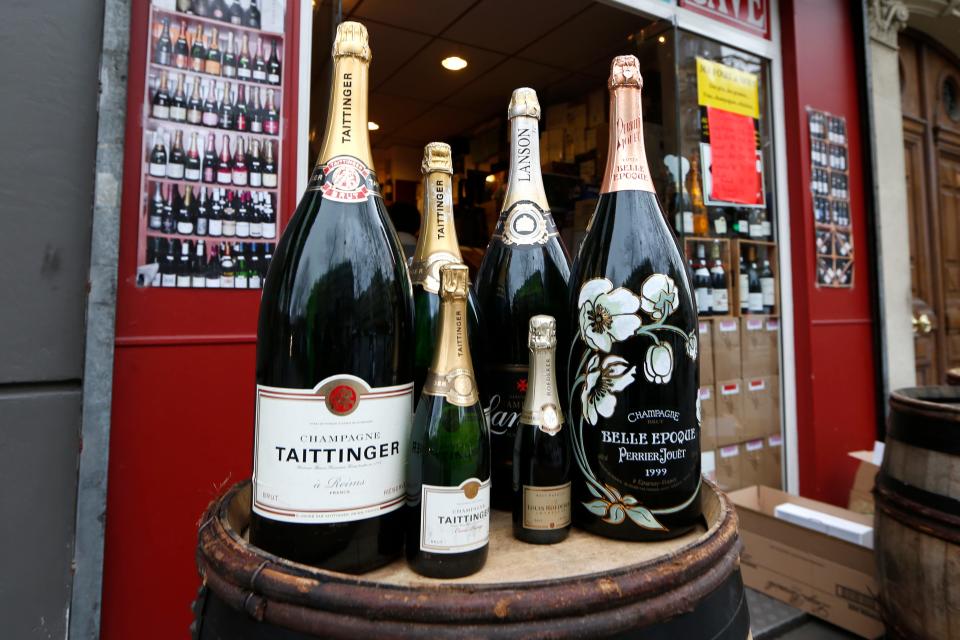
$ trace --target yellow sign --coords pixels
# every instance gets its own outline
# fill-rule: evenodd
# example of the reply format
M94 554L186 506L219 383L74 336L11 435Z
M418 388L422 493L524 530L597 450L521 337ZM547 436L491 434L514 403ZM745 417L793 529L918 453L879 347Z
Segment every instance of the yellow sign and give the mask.
M698 57L697 66L698 101L700 105L713 107L754 118L759 118L758 78L756 74L739 70L732 67Z

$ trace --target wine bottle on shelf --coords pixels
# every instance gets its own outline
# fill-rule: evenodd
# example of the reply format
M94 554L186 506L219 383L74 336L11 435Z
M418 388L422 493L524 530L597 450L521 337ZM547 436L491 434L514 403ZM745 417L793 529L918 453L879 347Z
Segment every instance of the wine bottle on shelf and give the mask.
M243 193L238 196L237 211L236 236L240 238L250 238L250 232L251 220L250 209L248 206L246 196L249 194Z
M453 218L452 178L453 166L450 145L438 142L431 142L425 146L421 168L423 175L424 211L423 222L410 268L411 279L413 284L415 352L414 361L414 397L419 398L429 367L433 360L440 303L439 290L440 286L439 271L444 264L463 264ZM471 292L468 301L468 316L471 323L471 350L475 353L481 353L477 342L479 329L475 300Z
M332 87L325 131L318 162L299 205L275 250L266 248L274 258L265 278L260 306L257 349L257 404L250 542L286 559L357 574L390 562L402 553L404 481L413 410L413 369L412 290L402 250L377 188L367 127L368 85L370 57L366 28L350 21L339 24L333 47Z
M264 111L264 131L271 135L279 135L279 113L274 102L274 90L270 89L267 93L267 100L266 107Z
M216 20L223 21L227 21L227 8L225 0L211 0L209 16Z
M169 66L171 62L173 46L169 28L169 21L166 17L161 20L162 28L161 33L156 43L155 49L154 62L160 65Z
M186 158L182 143L182 130L176 130L174 137L174 141L169 155L166 172L166 177L178 180L184 179Z
M207 141L202 163L202 179L203 183L208 184L216 183L217 155L215 147L215 141L213 132L207 135Z
M188 240L181 241L181 251L179 260L177 264L175 280L175 286L178 288L189 288L191 285L191 266L192 262L191 247L192 243Z
M737 210L737 235L742 238L750 238L750 210L746 208L742 207Z
M257 245L253 245L250 262L249 273L249 288L254 289L260 289L262 285L262 277L261 262L258 253Z
M232 171L230 149L229 138L227 134L223 134L221 140L221 149L217 165L216 176L216 180L218 184L230 185L232 181Z
M237 78L237 57L234 48L234 36L233 32L228 32L227 37L227 45L223 52L221 67L221 76L228 78Z
M697 310L699 315L707 316L712 314L713 294L711 280L711 274L705 256L705 249L703 244L699 243L696 246L696 260L694 269L693 282Z
M226 130L232 130L236 128L236 114L233 102L233 88L231 84L227 83L223 91L218 116L218 128Z
M198 146L198 133L195 131L191 133L191 141L186 156L184 166L183 176L185 180L196 182L200 181L202 172L201 161Z
M235 117L235 130L242 132L248 132L249 128L249 115L247 111L247 103L245 95L245 86L238 83L237 92L237 99L234 105Z
M196 72L203 72L204 64L206 57L206 49L204 45L204 40L203 27L202 23L198 23L195 28L195 32L190 51L190 69Z
M762 267L759 276L761 288L763 307L763 313L768 314L774 314L776 304L775 283L775 278L767 255L764 253L762 261Z
M247 186L248 182L248 170L243 138L237 136L235 147L235 152L232 167L232 184L236 186Z
M194 219L192 215L193 199L192 195L193 191L192 186L185 186L185 194L181 201L177 210L176 221L176 233L184 235L193 235L195 227L194 224Z
M263 214L263 237L267 239L275 238L277 230L276 219L276 215L271 200L272 196L266 193L262 193L264 203Z
M205 288L206 284L205 273L206 275L206 252L204 239L196 241L196 250L190 268L190 284L191 288Z
M248 207L250 214L250 222L249 233L250 237L259 239L263 237L263 227L262 208L259 202L254 200L254 195L257 195L257 191L247 194L248 199Z
M260 29L261 25L261 13L257 5L257 0L250 0L250 3L244 15L244 26L254 29Z
M706 236L709 232L709 228L707 208L704 202L701 181L698 156L695 152L690 159L690 171L689 175L690 185L689 189L693 214L693 228L694 235L701 236Z
M271 40L271 52L267 62L266 77L267 83L273 85L279 85L281 82L281 63L279 59L278 44L278 40Z
M168 75L166 70L161 70L160 80L156 91L154 94L151 106L151 116L155 119L168 120L170 117L170 104L171 100L168 87Z
M255 56L253 61L252 78L255 82L266 82L267 73L266 66L263 56L262 45L262 38L258 38Z
M561 392L557 385L555 360L556 342L556 319L546 315L537 315L530 318L528 340L530 355L528 384L515 441L513 472L513 533L517 539L536 544L549 544L562 541L568 536L571 522L571 490L570 471L571 455L561 403Z
M738 297L740 310L741 314L745 314L749 313L749 276L742 252L739 258L738 283Z
M259 88L251 87L249 95L248 113L250 124L250 132L257 134L263 133L264 117L262 108Z
M207 262L205 274L205 288L209 289L214 288L220 288L221 274L220 264L217 247L213 246L211 249L211 254Z
M160 264L160 271L161 279L160 286L164 288L172 288L176 287L177 267L178 264L177 253L180 249L178 240L168 241L168 250Z
M239 26L243 24L244 12L240 4L239 0L233 0L228 10L228 20L231 24Z
M189 48L186 36L186 25L185 21L181 20L177 39L174 46L173 52L174 66L180 69L184 69L188 67L189 53Z
M273 143L268 139L264 139L263 143L264 155L262 170L262 182L264 188L272 189L277 187L278 181L277 169L273 154Z
M672 205L674 216L674 228L677 235L688 236L693 235L694 227L693 209L689 193L686 186L691 163L684 156L668 155L664 159L664 164L672 178L673 192Z
M235 288L235 282L236 274L235 270L236 264L232 255L229 243L220 244L223 248L220 263L220 284L221 288Z
M164 200L162 190L162 183L156 182L153 196L150 202L148 217L148 228L159 231L162 227L162 222L164 207Z
M149 158L149 162L148 171L150 176L161 178L166 177L167 173L167 152L162 137L161 129L154 132L153 141L153 146Z
M679 536L701 522L700 490L698 324L692 289L680 247L665 221L649 171L644 144L641 105L642 81L636 56L616 56L611 66L609 151L597 207L573 267L570 282L570 309L563 327L560 360L569 406L571 442L576 463L572 499L573 521L588 532L625 540L656 540Z
M219 199L219 189L213 189L210 202L210 214L208 225L208 232L211 237L223 237L223 227L222 206Z
M219 36L217 28L213 27L210 31L210 42L206 52L206 59L204 67L204 71L209 74L219 76L221 73L222 55L219 46Z
M164 204L163 216L161 222L161 232L169 234L174 233L176 228L175 215L179 202L180 198L176 185L170 185L168 188L168 197Z
M238 244L236 252L236 267L234 283L235 288L242 289L249 289L249 276L247 268L246 260L242 244Z
M758 268L756 262L756 252L754 247L750 247L749 251L748 282L749 291L748 304L748 312L752 314L761 314L764 312L763 305L763 291Z
M170 120L174 122L181 123L186 122L187 112L187 103L184 88L184 84L185 74L181 72L178 76L176 89L170 101Z
M720 254L720 245L718 241L714 241L711 250L711 258L713 263L710 272L712 295L712 312L716 315L725 315L729 313L729 298L727 284L727 277Z
M726 207L708 207L708 213L710 220L710 232L716 237L724 237L728 235L728 215Z
M165 239L152 236L148 236L147 241L147 254L145 264L157 264L157 269L153 277L148 286L155 287L160 287L162 277L160 268L162 259L162 254L164 250Z
M757 209L750 209L749 236L750 240L762 240L763 238L764 227L761 215L761 210Z
M194 77L191 81L190 95L187 102L186 109L186 121L193 125L198 125L202 124L203 106L199 89L200 81Z
M510 128L510 165L507 190L495 232L490 241L476 279L476 292L484 334L480 389L490 428L493 472L493 508L508 510L512 509L512 493L514 437L527 385L529 357L527 345L528 322L531 315L542 314L557 316L566 313L566 289L569 276L569 258L558 234L545 194L540 167L538 120L540 108L535 91L526 87L514 90L508 109Z
M196 234L202 236L207 236L209 228L209 204L207 200L207 191L206 187L202 187L200 193L199 201L196 208L195 223Z
M240 50L237 62L237 78L244 81L250 81L252 77L252 62L249 50L249 37L247 33L242 34Z
M257 188L262 187L262 165L260 157L260 144L259 140L253 139L251 143L250 159L248 169L248 179L250 187Z
M237 226L236 203L234 197L234 191L226 191L226 199L222 209L222 231L224 237L236 237L237 233Z
M406 556L410 567L419 574L436 578L454 578L470 575L483 568L488 552L491 489L489 433L479 400L469 345L467 300L469 287L469 270L464 264L448 263L440 267L440 308L436 348L414 419L406 477L407 531Z

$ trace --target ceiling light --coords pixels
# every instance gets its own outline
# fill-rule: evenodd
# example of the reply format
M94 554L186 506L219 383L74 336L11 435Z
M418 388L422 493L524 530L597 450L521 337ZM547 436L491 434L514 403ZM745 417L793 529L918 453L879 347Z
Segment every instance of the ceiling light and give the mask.
M368 121L368 130L373 131L379 130L380 128L379 124L373 121Z
M662 44L665 43L666 39L665 36L662 35L658 37L658 42Z
M441 61L441 65L445 68L452 71L458 71L464 69L468 64L466 60L458 56L452 56L445 58Z
M496 176L493 174L488 174L484 180L488 183L492 183L496 181Z

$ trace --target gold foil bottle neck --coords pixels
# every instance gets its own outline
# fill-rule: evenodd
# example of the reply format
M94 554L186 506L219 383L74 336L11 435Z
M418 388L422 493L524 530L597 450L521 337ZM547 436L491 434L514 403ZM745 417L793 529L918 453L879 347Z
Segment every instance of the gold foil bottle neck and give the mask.
M467 297L469 285L469 270L467 266L462 264L445 264L440 269L441 291L441 299L445 301L449 300L466 299Z
M535 89L523 87L515 89L512 94L508 109L508 118L513 118L519 116L533 117L539 120L541 113L541 108Z
M338 25L335 39L333 45L333 55L334 59L341 57L355 57L369 63L372 58L367 30L365 26L357 22L347 21Z
M556 345L556 321L554 317L547 315L535 315L530 318L529 323L528 345L531 350L553 349Z
M639 67L639 62L637 57L633 55L622 55L614 58L611 65L611 71L608 86L612 89L616 87L624 86L642 89L643 82Z
M431 142L425 146L421 169L424 175L433 172L441 172L452 175L453 172L451 147L447 144L442 142Z

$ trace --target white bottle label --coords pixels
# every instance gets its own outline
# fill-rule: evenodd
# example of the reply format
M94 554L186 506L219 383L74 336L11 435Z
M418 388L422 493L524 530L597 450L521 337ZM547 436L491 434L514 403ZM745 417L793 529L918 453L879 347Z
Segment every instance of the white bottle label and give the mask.
M237 288L245 289L249 288L248 280L247 276L243 275L236 275L234 283L234 287Z
M269 84L275 84L275 85L280 83L280 78L278 74L272 73L267 75L267 79Z
M197 275L191 277L191 288L205 288L206 279L202 276L195 276Z
M179 234L188 235L192 234L194 229L193 223L188 221L178 221L177 226L177 231Z
M236 224L236 237L250 237L250 223L246 221L238 221Z
M211 219L209 222L209 235L214 236L222 236L222 220L218 219Z
M249 80L252 76L250 68L246 67L237 67L237 77L244 80Z
M186 110L185 106L172 106L169 111L170 119L175 121L182 122L186 120Z
M262 174L259 172L249 172L249 183L251 187L262 187Z
M168 163L166 171L167 177L173 179L182 179L184 175L184 165L172 162Z
M489 542L490 501L490 479L482 481L477 478L469 478L456 487L422 484L420 513L421 521L420 550L434 553L461 553L481 548Z
M700 287L695 289L695 296L698 312L701 313L710 312L712 301L712 290L705 287Z
M254 289L258 289L262 287L261 275L255 275L250 276L249 283L249 288Z
M149 174L154 177L166 177L167 165L158 163L149 163Z
M176 287L181 288L189 288L191 285L191 277L188 275L176 275Z
M156 119L169 119L170 111L169 106L154 105L152 108L152 117Z
M277 185L277 174L273 173L262 173L262 183L265 188L275 188Z
M713 289L713 311L720 313L727 313L729 308L728 297L728 293L726 289Z
M376 516L401 508L405 498L405 470L413 412L413 384L371 388L359 377L343 374L324 379L313 389L290 389L258 385L253 483L253 510L260 515L275 520L298 523L327 523L352 521Z
M764 306L774 306L775 302L775 286L773 278L761 278L762 300Z
M193 181L199 181L201 176L201 172L199 168L185 168L185 176L186 180Z
M761 224L762 237L767 238L772 237L772 225L770 221L764 220Z
M761 223L751 223L749 226L749 236L752 238L758 238L762 237L763 232L763 228Z
M216 278L206 278L205 283L206 281L206 288L220 288L220 278L218 277Z
M750 312L759 313L763 313L763 297L762 293L751 292L749 295L749 300L748 307Z
M276 235L276 227L275 223L268 223L264 222L263 225L263 238L274 238Z
M694 216L692 211L684 211L682 215L683 215L683 233L691 236L694 232Z
M714 222L715 231L716 235L722 236L726 235L728 230L726 218L722 216L718 216Z
M741 309L749 307L749 279L747 274L743 273L739 275L738 295Z

